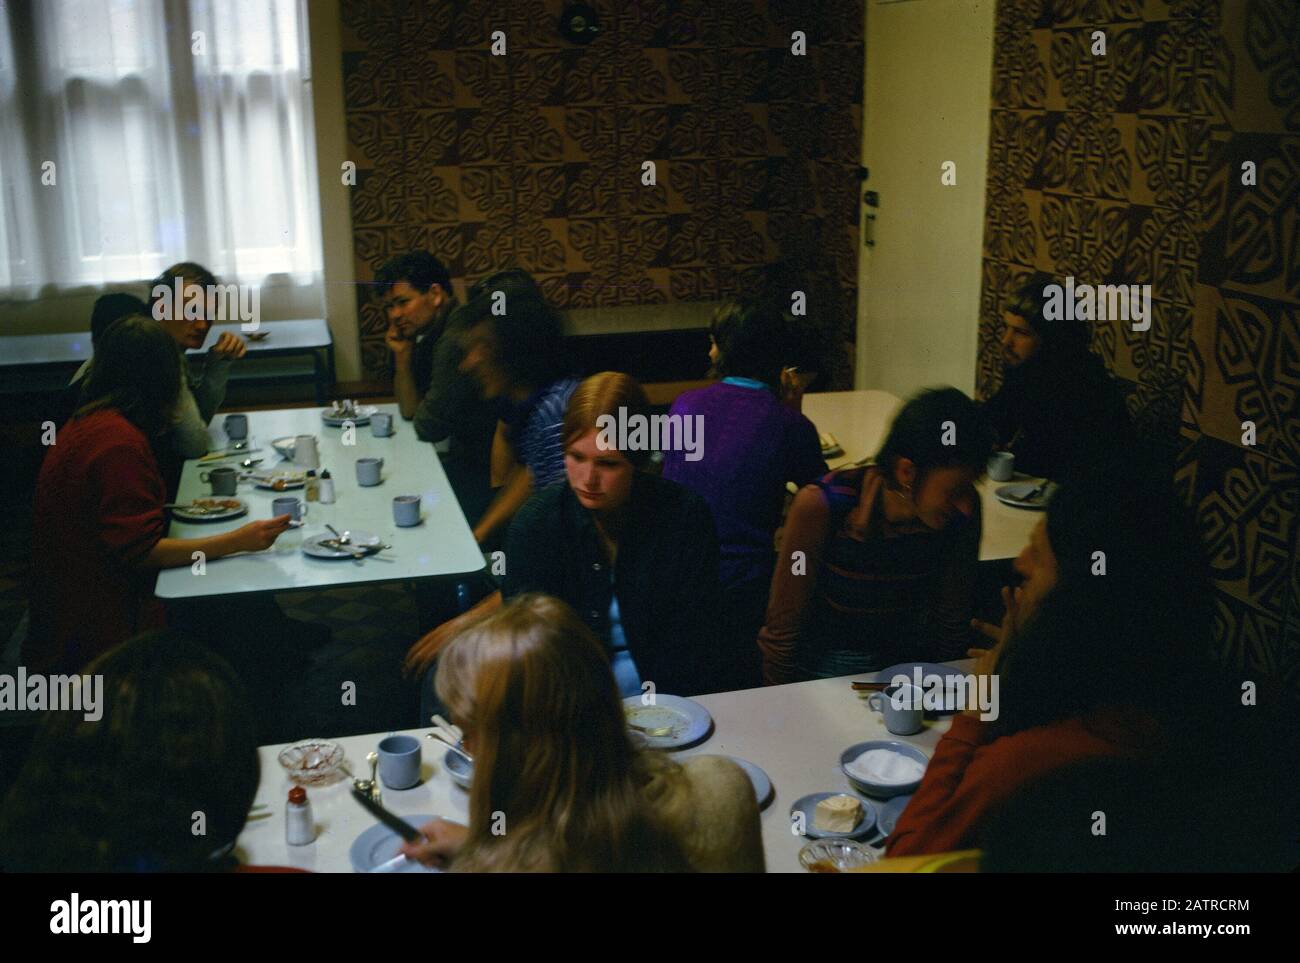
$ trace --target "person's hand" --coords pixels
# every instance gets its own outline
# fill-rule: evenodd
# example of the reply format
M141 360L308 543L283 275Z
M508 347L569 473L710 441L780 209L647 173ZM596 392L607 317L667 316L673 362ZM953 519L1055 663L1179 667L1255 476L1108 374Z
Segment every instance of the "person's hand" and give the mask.
M1014 628L1016 616L1019 610L1020 590L1003 587L1004 616L1000 626L974 619L971 625L994 642L990 648L972 648L967 651L967 656L977 660L971 672L977 677L990 676L996 674L1001 655ZM981 710L977 707L965 709L963 714L980 718Z
M403 843L398 851L424 865L444 869L459 852L468 836L468 826L442 819L436 819L420 828L424 839Z
M390 324L385 333L385 344L399 361L410 358L415 342L407 338L395 324Z
M285 514L270 519L253 521L231 532L229 536L233 552L240 551L258 552L269 548L289 526L292 516Z
M972 648L967 651L967 656L977 660L972 668L972 674L978 676L995 674L1000 656L1004 646L1002 642L988 648Z
M440 651L459 631L463 623L462 616L456 616L433 629L414 644L408 651L403 662L403 673L410 678L422 678Z
M780 382L780 397L783 403L797 410L801 410L802 398L809 385L815 380L816 374L801 372L795 366L781 369Z
M1021 591L1018 587L1014 590L1005 586L1000 590L1004 606L1004 615L1000 625L996 625L976 619L972 619L972 627L984 635L993 643L995 648L1004 642L1015 626L1018 613Z
M210 354L218 359L231 360L237 360L244 357L247 351L247 347L245 341L236 335L227 332L221 334L210 350Z

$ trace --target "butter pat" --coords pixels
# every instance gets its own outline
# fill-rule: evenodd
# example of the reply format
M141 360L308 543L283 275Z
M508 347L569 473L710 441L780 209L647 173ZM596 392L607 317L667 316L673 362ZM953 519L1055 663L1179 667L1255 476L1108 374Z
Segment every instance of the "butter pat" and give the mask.
M861 804L859 800L849 795L842 794L824 798L816 804L814 816L814 827L819 830L832 833L851 833L859 822L861 814Z

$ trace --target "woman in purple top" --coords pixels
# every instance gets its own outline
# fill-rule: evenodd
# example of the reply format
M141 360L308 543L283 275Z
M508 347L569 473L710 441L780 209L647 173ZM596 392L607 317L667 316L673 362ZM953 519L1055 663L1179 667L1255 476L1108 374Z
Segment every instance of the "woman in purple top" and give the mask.
M663 475L700 495L711 508L720 542L721 618L734 654L728 681L733 689L761 685L760 656L754 639L763 622L775 559L774 534L781 521L787 481L802 486L827 472L815 426L778 394L791 343L789 325L778 308L757 300L742 299L727 303L717 311L711 326L713 372L724 377L715 384L679 395L669 414L694 419L696 444L690 449L665 451Z

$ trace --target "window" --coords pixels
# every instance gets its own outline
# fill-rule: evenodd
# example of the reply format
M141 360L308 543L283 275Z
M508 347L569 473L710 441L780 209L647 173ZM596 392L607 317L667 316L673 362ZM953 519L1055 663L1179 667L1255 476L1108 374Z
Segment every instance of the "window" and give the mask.
M296 285L320 285L321 258L305 0L10 0L0 8L0 290L9 297L35 297L40 291L143 281L180 259L202 262L226 281L261 284L273 275Z

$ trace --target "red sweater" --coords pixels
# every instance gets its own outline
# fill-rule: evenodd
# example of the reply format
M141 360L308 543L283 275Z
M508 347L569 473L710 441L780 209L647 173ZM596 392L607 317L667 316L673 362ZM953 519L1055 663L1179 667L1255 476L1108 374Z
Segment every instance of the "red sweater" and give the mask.
M1133 730L1125 728L1114 714L1100 713L1086 721L1077 718L1028 729L988 741L989 724L964 714L956 716L951 727L939 743L922 782L900 818L887 846L887 856L930 854L979 847L982 821L1020 787L1050 772L1081 760L1118 755L1133 751L1138 738Z
M141 631L163 626L162 607L153 596L155 572L136 568L164 535L164 484L146 436L115 410L106 409L72 420L60 429L39 473L35 499L29 636L23 648L23 661L32 672L74 672L99 655Z

